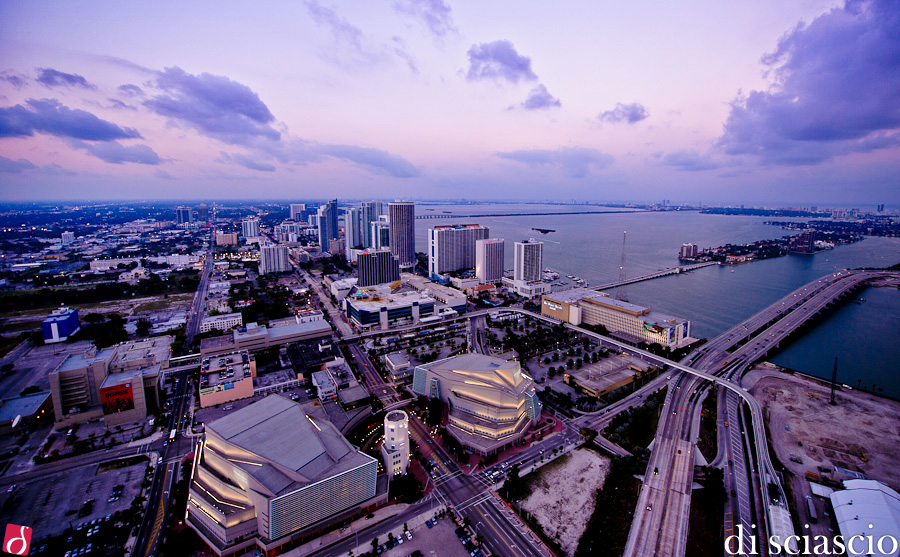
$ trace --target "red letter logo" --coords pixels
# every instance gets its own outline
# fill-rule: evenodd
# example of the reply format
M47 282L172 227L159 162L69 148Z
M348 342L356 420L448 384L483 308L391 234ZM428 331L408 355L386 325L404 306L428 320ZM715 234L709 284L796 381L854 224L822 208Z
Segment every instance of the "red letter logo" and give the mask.
M32 531L30 527L8 524L6 528L3 546L3 550L7 553L18 555L28 555Z

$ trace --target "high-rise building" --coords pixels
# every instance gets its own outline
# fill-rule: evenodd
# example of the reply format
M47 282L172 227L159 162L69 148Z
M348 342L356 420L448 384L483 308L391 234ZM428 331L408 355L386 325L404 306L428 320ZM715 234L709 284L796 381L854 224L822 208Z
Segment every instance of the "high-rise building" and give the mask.
M348 208L344 214L344 226L345 250L348 262L351 260L351 249L365 247L364 245L360 219L361 215L360 209L356 208Z
M391 477L400 474L405 474L409 463L409 435L408 416L403 410L393 410L386 415L384 421L384 436L381 451L387 474Z
M497 282L501 280L503 276L504 266L504 254L505 244L504 239L480 239L475 242L475 262L476 276L480 284L488 284Z
M357 259L358 279L357 286L363 287L392 282L400 280L400 272L398 258L392 254L389 249L382 249L380 250L367 250L358 254Z
M221 231L216 231L215 237L217 246L230 245L238 245L238 235L235 233L224 233Z
M534 239L515 243L514 280L518 281L531 282L540 281L542 278L542 259L543 243L539 242Z
M306 209L306 204L290 204L290 220L297 222L301 222L303 220Z
M363 235L362 242L365 247L374 247L374 238L372 235L372 230L371 223L378 221L382 213L383 208L381 200L373 200L361 203L360 225L360 229Z
M260 236L260 223L258 218L252 217L253 218L244 219L242 222L242 235L246 238L254 238Z
M319 242L321 251L328 251L329 247L329 241L339 238L338 217L337 200L335 199L326 203L318 208L318 213Z
M260 247L259 273L264 274L291 271L291 266L289 256L288 247L281 245L271 245Z
M695 244L688 243L684 243L681 248L680 257L685 259L697 257L699 253L699 247Z
M428 242L429 276L433 279L439 274L466 269L471 269L475 267L476 241L485 239L489 237L489 228L476 224L437 226L428 230Z
M415 203L408 201L390 202L388 210L389 218L390 251L398 257L401 269L407 269L415 267L416 263L415 248Z
M176 209L176 225L184 224L188 223L192 221L192 211L190 207L186 206L178 206Z
M390 233L388 221L379 219L380 220L370 223L370 247L377 249L389 248L390 244Z
M196 209L198 221L203 222L209 222L209 207L205 203L201 203L203 204L198 205Z
M61 236L61 245L66 246L72 244L75 240L75 236L73 232L69 231L64 231Z

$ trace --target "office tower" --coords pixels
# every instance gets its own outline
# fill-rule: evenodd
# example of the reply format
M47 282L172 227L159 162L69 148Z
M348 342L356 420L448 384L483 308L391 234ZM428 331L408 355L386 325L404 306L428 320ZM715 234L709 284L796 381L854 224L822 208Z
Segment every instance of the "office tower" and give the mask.
M176 209L176 224L178 225L188 223L192 221L192 215L191 208L187 206L178 206Z
M409 435L408 416L403 410L395 410L388 413L384 420L384 436L381 451L387 474L391 477L400 474L405 474L409 463Z
M415 267L416 263L415 248L415 203L407 201L390 202L388 208L389 221L390 251L398 257L401 269L409 269Z
M681 248L681 258L691 258L696 257L699 253L699 247L695 244L688 243L684 243Z
M483 239L475 241L475 262L476 276L481 284L487 284L494 283L501 280L503 276L504 264L504 253L505 243L503 239Z
M198 221L203 222L209 222L209 207L205 204L201 204L196 207L197 217Z
M489 228L476 224L458 225L437 226L428 230L428 265L429 277L433 279L439 274L465 269L471 269L475 267L475 242L489 237Z
M360 219L361 215L361 210L357 208L348 208L344 214L344 234L347 260L351 261L351 249L356 248L362 248L366 246L364 245Z
M242 222L242 233L245 238L252 238L260 236L260 223L258 218L253 217L253 218L244 219Z
M306 210L306 204L290 204L290 220L297 222L301 222L303 220L303 216Z
M339 255L345 253L345 244L343 239L337 238L328 241L328 245L326 251L332 255Z
M361 203L360 224L360 229L363 234L362 242L365 247L374 247L374 239L372 235L372 230L371 223L378 221L382 213L382 200L374 200Z
M528 282L540 281L542 277L542 253L543 243L537 241L532 238L527 241L519 242L515 242L514 280Z
M387 222L382 220L379 220L371 223L370 228L371 248L378 249L388 248L390 244L389 237L390 237L389 230L389 226Z
M260 248L259 273L264 274L290 271L291 268L287 246L277 245L271 245L269 246L264 246Z
M318 212L319 242L321 251L328 251L330 240L339 238L337 200L335 199L319 207Z
M61 244L64 246L74 243L75 237L74 233L70 231L64 231L61 236Z
M358 279L357 286L363 287L393 282L400 280L400 271L398 259L387 249L376 250L370 249L357 255L358 273Z

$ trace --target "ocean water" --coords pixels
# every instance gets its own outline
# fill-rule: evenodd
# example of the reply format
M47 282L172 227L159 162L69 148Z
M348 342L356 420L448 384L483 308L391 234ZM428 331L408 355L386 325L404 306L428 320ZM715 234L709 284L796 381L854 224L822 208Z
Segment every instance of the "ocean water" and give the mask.
M419 219L416 228L417 251L426 251L428 228L437 225L475 222L491 228L491 236L505 239L506 268L512 268L514 242L533 237L544 242L544 267L580 277L595 285L618 280L625 236L625 277L638 276L679 265L678 255L682 242L696 243L702 248L782 237L791 232L764 223L765 217L709 215L692 212L611 212L593 215L546 215L512 216L507 213L524 213L605 210L597 207L572 205L508 205L480 204L476 205L417 205L417 215L450 212L456 215L507 214L503 216L448 219ZM812 255L794 255L729 267L715 266L626 286L627 300L661 312L693 320L692 336L711 338L804 284L836 270L860 267L882 267L900 263L900 239L869 237L860 242ZM876 384L886 394L900 399L900 344L896 343L900 312L900 289L870 288L857 296L867 299L861 303L844 303L770 357L770 361L817 376L830 378L835 356L839 359L839 379L852 386ZM531 228L551 229L555 231L543 235Z

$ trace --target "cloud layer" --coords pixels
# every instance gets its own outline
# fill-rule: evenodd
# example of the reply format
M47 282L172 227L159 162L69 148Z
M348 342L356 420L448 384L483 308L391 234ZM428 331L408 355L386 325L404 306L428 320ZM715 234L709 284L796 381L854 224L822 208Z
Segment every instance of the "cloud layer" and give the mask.
M469 67L465 77L469 80L480 80L484 79L497 80L504 80L514 83L521 81L534 81L538 79L531 67L531 59L518 53L512 43L507 40L498 40L488 43L475 44L468 51Z
M56 87L60 86L69 87L77 87L85 89L95 89L96 87L89 83L83 76L61 72L50 68L39 68L39 75L36 81L48 87Z
M615 159L611 155L605 154L595 149L576 147L566 147L553 150L538 149L496 153L497 157L526 164L531 167L542 166L555 166L561 168L567 177L582 178L588 175L590 168L603 169L611 165Z
M716 144L727 154L757 156L763 164L815 164L842 154L868 151L900 144L900 19L896 2L890 0L852 1L817 18L809 26L799 25L782 38L774 51L761 60L774 71L774 86L768 91L753 91L734 100L723 133Z
M29 99L24 103L28 106L17 105L0 109L0 137L22 137L31 136L36 132L45 133L53 136L94 141L109 141L120 139L141 138L140 134L134 128L122 128L111 122L101 119L89 112L78 109L72 109L63 105L55 99Z

